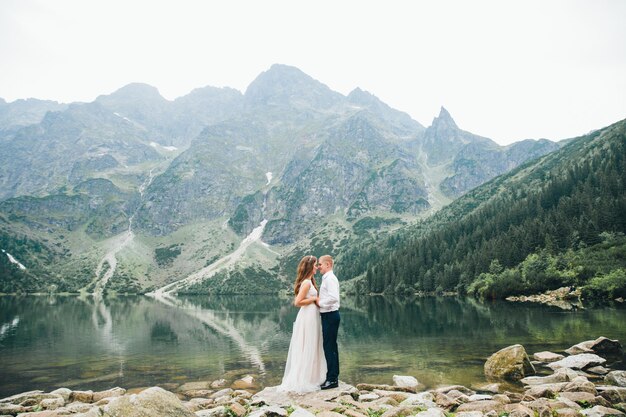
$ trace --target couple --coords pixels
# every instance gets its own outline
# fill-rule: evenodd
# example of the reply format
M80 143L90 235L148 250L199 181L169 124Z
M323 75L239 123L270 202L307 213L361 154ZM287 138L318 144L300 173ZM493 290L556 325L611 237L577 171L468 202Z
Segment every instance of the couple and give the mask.
M327 254L318 259L314 256L310 255L303 257L298 266L294 290L295 294L294 306L300 307L293 329L284 375L278 390L302 393L338 387L339 359L337 343L337 334L340 321L339 308L340 301L339 292L339 283L333 272L333 258ZM315 273L319 270L322 275L322 282L319 291L315 281Z

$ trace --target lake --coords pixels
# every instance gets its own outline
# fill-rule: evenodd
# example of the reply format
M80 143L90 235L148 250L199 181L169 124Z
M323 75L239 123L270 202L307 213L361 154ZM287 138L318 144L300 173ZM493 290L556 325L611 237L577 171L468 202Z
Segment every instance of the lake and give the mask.
M39 389L48 391L59 387L100 390L115 386L129 388L161 385L170 389L177 383L224 378L231 380L250 374L257 378L261 386L279 385L282 376L293 322L297 312L288 299L269 296L195 296L156 300L145 296L125 296L96 301L90 297L62 296L0 296L0 398L24 391ZM363 296L342 299L342 320L339 335L341 380L353 384L363 382L391 384L394 374L415 376L427 389L444 384L474 385L485 382L483 363L490 354L511 344L522 343L529 354L544 350L559 352L579 342L604 336L626 342L626 308L622 305L566 311L554 307L525 303L494 302L481 303L471 299L448 297L432 297L408 299Z

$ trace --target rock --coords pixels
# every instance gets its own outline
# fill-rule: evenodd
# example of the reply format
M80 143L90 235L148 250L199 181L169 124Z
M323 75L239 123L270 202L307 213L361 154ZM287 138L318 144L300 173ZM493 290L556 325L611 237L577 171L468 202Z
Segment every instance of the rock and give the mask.
M468 397L469 401L474 401L489 400L493 399L493 395L475 394Z
M71 390L67 388L60 388L49 393L55 395L59 395L63 398L65 402L69 402L72 391L73 390Z
M235 390L242 389L249 389L254 387L255 386L255 382L254 378L250 375L248 375L244 377L235 381L231 386L231 388Z
M63 410L46 410L44 411L32 412L28 412L19 414L20 417L55 417L66 416L67 412Z
M374 393L370 393L368 394L363 394L359 396L358 400L359 402L363 402L372 401L377 399L381 397L380 396Z
M535 370L529 359L523 346L518 344L504 348L489 357L484 366L484 372L487 377L499 378L516 381L521 379L528 375L535 373Z
M543 352L538 352L533 354L533 358L538 361L544 363L549 363L557 361L562 359L565 357L562 355L547 351L541 351Z
M446 417L446 415L443 410L442 410L438 408L430 408L425 411L418 412L416 415L418 417Z
M396 391L412 393L416 392L415 388L386 385L382 384L383 385L367 384L363 383L361 384L357 384L356 389L361 390L372 391L376 389L388 391Z
M567 353L571 355L575 355L583 353L588 353L607 354L611 355L620 354L623 352L622 347L619 341L606 338L607 337L599 337L598 339L582 342L573 346L566 350Z
M562 391L568 383L564 382L562 383L557 383L536 385L530 386L530 388L524 392L527 395L536 398L545 397L552 398L558 392Z
M564 387L562 391L571 392L588 392L594 395L597 395L597 391L594 384L589 381L584 377L580 376L575 378Z
M485 384L474 386L473 387L476 391L481 392L488 392L494 394L495 394L499 393L501 384L497 383L493 383L489 384Z
M497 401L503 404L508 404L512 402L512 401L508 395L502 394L497 394L492 397L492 400Z
M626 414L616 409L606 407L602 406L595 406L588 409L584 409L579 412L584 416L589 417L619 416L622 416Z
M450 390L452 391L448 391L447 396L453 399L458 403L463 403L468 402L470 401L469 396L466 395L460 391L456 390Z
M214 399L215 404L220 405L225 405L230 403L232 399L233 398L229 395L223 395L223 396L215 398Z
M178 393L181 394L184 398L189 400L195 398L208 398L212 396L214 392L215 391L209 390L191 390L182 392Z
M92 406L94 405L80 402L74 402L69 404L68 404L63 408L66 410L72 413L84 413L89 412L90 409L94 407Z
M483 417L483 413L479 411L468 411L466 412L457 412L455 413L455 417Z
M606 399L610 402L614 404L621 402L626 402L626 387L606 386L596 386L596 388L602 397Z
M543 377L533 376L524 378L520 381L526 385L539 385L557 383L572 381L574 379L579 376L576 372L571 369L567 368L558 369L551 375Z
M221 379L211 382L209 387L215 389L224 387L227 385L227 381L224 379Z
M396 407L388 410L383 413L381 417L406 417L414 414L413 409L408 407Z
M40 402L41 407L46 410L55 410L65 405L65 401L62 396L59 395L58 398L51 398L45 399Z
M91 403L93 399L93 391L89 390L87 391L73 391L70 395L70 401L74 402Z
M233 403L228 406L232 413L233 413L238 417L242 417L247 414L247 409L242 405L238 403Z
M93 397L92 400L93 402L97 402L105 398L112 397L118 397L123 395L127 392L126 391L125 389L118 387L117 387L107 390L93 393Z
M225 406L220 406L212 408L201 410L195 412L195 415L199 417L229 417L229 414Z
M553 411L553 416L556 417L579 417L580 413L578 409L566 408L561 408Z
M22 413L26 412L26 408L25 407L18 404L6 403L0 403L0 414L5 415L17 415L18 413Z
M212 387L212 383L208 381L199 381L195 382L192 382L186 383L178 387L177 391L179 392L183 392L195 390L210 390Z
M388 397L393 399L399 403L403 401L413 394L404 392L396 391L388 391L376 389L372 391L373 393L378 395L381 397Z
M436 389L435 392L446 394L451 391L454 390L459 391L464 394L469 396L472 395L476 394L476 392L468 388L461 385L450 385L452 386L447 386L441 387Z
M191 411L194 412L210 408L213 404L215 402L211 399L199 398L194 398L183 404Z
M455 398L451 397L446 394L438 392L434 392L435 397L435 401L437 406L442 407L446 409L451 409L461 404L462 403L461 401L457 401Z
M333 411L327 410L326 410L317 414L317 417L345 417L341 414Z
M574 402L580 405L591 404L595 403L596 396L590 393L584 392L562 392L556 399L565 398Z
M309 411L302 408L298 407L291 413L290 417L315 417L315 415L310 412ZM358 417L356 416L350 416L353 417Z
M343 413L345 416L350 417L368 417L368 415L367 415L356 410L355 410L348 408ZM292 417L294 416L295 411L289 416ZM311 416L313 416L312 413Z
M102 416L102 412L100 408L98 407L92 407L92 408L85 412L76 414L73 414L72 417L100 417Z
M586 371L590 373L592 373L596 375L605 375L609 373L611 371L610 370L602 366L596 366L594 367L588 368Z
M606 360L597 355L588 353L583 353L570 356L558 361L548 364L547 366L552 369L564 368L581 369L598 365L600 365L606 362Z
M487 400L483 401L479 401L466 403L459 406L456 410L456 412L479 411L483 413L487 413L493 410L497 413L499 413L504 410L504 405L499 402L491 400Z
M436 407L436 403L434 401L434 396L429 392L423 392L416 394L412 394L406 399L400 403L400 406L407 407L422 407L427 409Z
M399 387L403 387L417 389L419 383L415 377L411 376L404 376L394 375L393 378L394 384Z
M56 394L49 394L42 391L36 390L14 395L0 400L0 403L8 403L21 405L28 406L39 404L43 399L53 398L57 398L59 396Z
M156 416L163 417L195 417L195 414L187 409L176 395L161 388L157 387L151 387L139 393L128 396L116 397L110 403L103 407L103 417L152 417Z
M230 388L225 388L210 395L210 398L215 399L225 396L226 396L230 397L234 391Z
M511 404L505 405L505 412L507 412L509 417L535 417L534 410L526 406L519 403Z
M621 387L626 387L626 371L611 371L606 375L604 380L606 383Z

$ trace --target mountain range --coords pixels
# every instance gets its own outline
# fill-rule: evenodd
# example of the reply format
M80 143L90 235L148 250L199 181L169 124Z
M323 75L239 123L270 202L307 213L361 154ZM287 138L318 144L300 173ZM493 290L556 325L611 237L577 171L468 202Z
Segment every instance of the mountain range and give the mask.
M444 107L428 128L359 88L344 96L293 67L277 64L259 75L243 93L231 88L204 87L172 101L164 99L156 88L143 84L131 84L89 103L62 104L32 99L8 103L0 100L0 246L27 269L22 269L4 259L0 292L56 290L69 291L104 289L144 292L194 275L194 286L219 273L228 288L228 275L237 270L254 270L274 281L290 283L297 260L310 252L329 251L339 256L362 239L364 233L402 230L427 218L476 187L523 164L559 149L565 143L546 140L526 140L507 146L460 129ZM237 261L222 269L212 264L236 252ZM243 245L255 230L261 232L258 241Z

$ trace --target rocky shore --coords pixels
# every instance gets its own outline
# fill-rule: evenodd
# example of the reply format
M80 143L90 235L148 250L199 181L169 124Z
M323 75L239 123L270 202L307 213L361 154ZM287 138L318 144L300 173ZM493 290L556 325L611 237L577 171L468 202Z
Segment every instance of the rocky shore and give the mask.
M335 389L306 394L284 393L277 391L276 387L267 387L261 390L254 378L249 376L231 382L224 380L191 382L179 386L127 390L118 387L103 391L76 391L61 387L51 392L33 391L15 395L0 400L0 416L54 417L59 416L103 417L373 417L576 417L626 416L626 371L610 369L611 363L618 364L623 360L623 350L619 341L600 337L573 346L561 353L549 352L536 352L530 359L522 345L509 346L491 355L485 363L485 383L471 388L455 385L426 390L413 376L394 376L392 385L360 383L354 386L343 383Z

